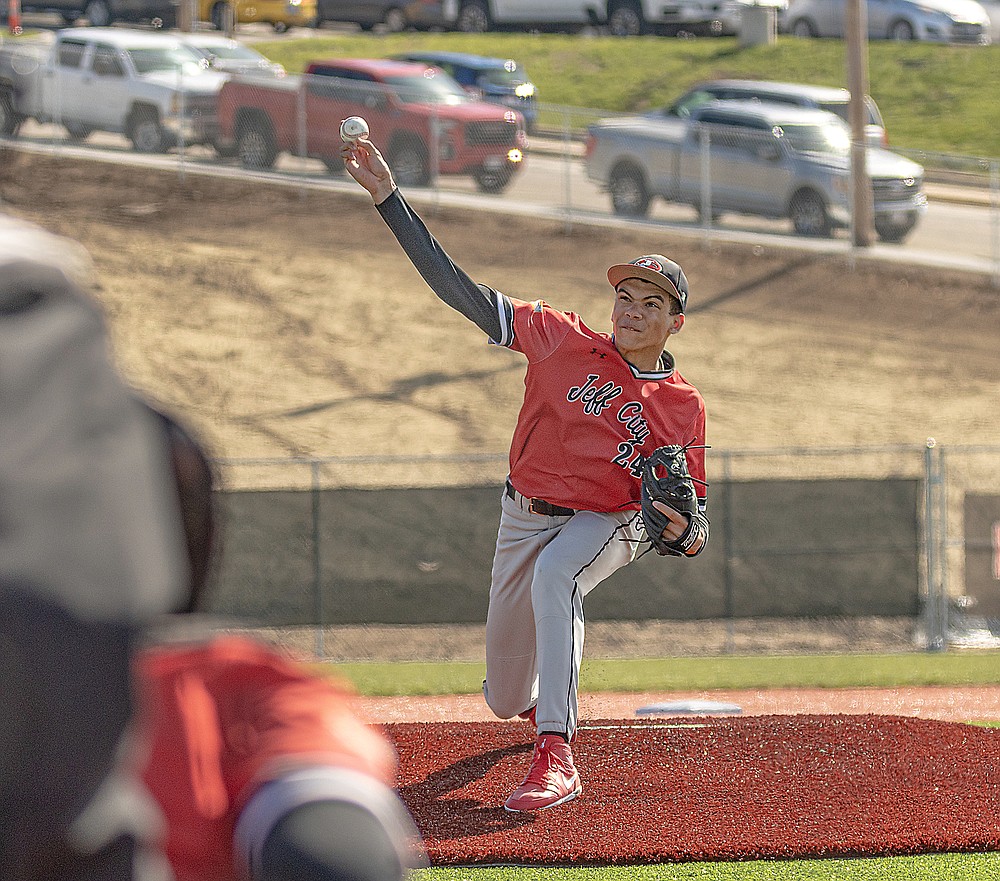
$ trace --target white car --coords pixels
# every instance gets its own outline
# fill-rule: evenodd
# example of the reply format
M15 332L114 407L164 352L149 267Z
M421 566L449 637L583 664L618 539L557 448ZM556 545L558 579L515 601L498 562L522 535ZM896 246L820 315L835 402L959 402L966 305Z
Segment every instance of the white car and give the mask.
M751 6L765 6L774 8L776 21L781 19L788 7L788 0L724 0L720 7L716 24L717 29L713 28L712 33L719 36L737 35L741 31L743 10Z
M286 70L281 64L270 60L266 56L236 40L214 32L178 33L179 40L192 47L205 58L209 67L222 73L259 74L278 77L285 76Z
M140 153L160 152L181 144L213 143L217 96L228 76L209 69L202 56L172 33L118 28L81 27L57 30L48 44L14 40L0 46L0 131L11 136L25 119L62 124L71 138L82 139L94 131L123 133ZM28 64L23 54L31 48L38 53Z
M867 0L868 39L917 40L953 43L987 44L991 42L991 22L984 6L976 0ZM844 37L846 0L792 0L781 19L781 30L801 37Z

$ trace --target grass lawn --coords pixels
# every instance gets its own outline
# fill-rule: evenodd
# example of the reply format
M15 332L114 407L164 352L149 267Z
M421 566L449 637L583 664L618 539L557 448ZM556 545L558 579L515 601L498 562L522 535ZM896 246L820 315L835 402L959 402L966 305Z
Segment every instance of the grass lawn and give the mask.
M531 868L446 868L422 870L413 874L413 881L807 881L811 879L828 879L832 881L996 881L1000 876L1000 853L982 854L951 854L867 859L724 863L698 863L577 869Z
M1000 683L1000 654L992 652L949 652L882 655L828 655L598 660L584 660L581 676L581 690L623 692L661 690L690 691L733 689L794 687L875 687L949 685L986 685ZM329 665L365 695L473 694L481 689L485 666L478 663L385 663L363 662Z

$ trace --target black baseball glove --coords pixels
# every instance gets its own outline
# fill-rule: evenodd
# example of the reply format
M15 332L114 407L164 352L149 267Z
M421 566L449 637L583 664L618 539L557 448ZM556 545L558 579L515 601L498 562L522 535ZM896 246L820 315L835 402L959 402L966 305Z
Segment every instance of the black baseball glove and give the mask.
M641 514L647 537L659 555L696 556L707 543L709 532L709 521L699 510L694 478L689 473L685 452L690 447L673 444L657 448L643 463L641 482ZM653 501L661 502L688 518L688 526L679 538L671 540L663 538L664 530L671 520L654 506Z

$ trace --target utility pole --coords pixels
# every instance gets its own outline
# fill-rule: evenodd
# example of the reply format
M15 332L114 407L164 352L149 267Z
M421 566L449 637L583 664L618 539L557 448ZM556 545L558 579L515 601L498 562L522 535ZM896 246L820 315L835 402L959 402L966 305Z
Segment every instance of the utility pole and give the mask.
M850 92L849 117L851 136L850 160L851 164L851 226L852 242L855 247L869 247L873 240L873 191L866 164L866 138L867 110L865 99L868 93L867 10L867 0L847 0L845 19L848 88Z

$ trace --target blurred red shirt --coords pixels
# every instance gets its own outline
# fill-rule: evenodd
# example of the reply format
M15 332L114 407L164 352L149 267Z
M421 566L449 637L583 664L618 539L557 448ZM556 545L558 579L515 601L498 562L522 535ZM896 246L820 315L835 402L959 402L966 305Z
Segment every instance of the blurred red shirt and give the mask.
M395 784L396 754L388 738L362 722L352 711L352 693L252 639L224 635L204 642L159 646L141 651L136 661L140 732L148 748L141 775L166 817L165 852L179 881L229 881L243 876L234 862L233 832L241 810L261 784L303 767L336 767L362 772L391 787Z

